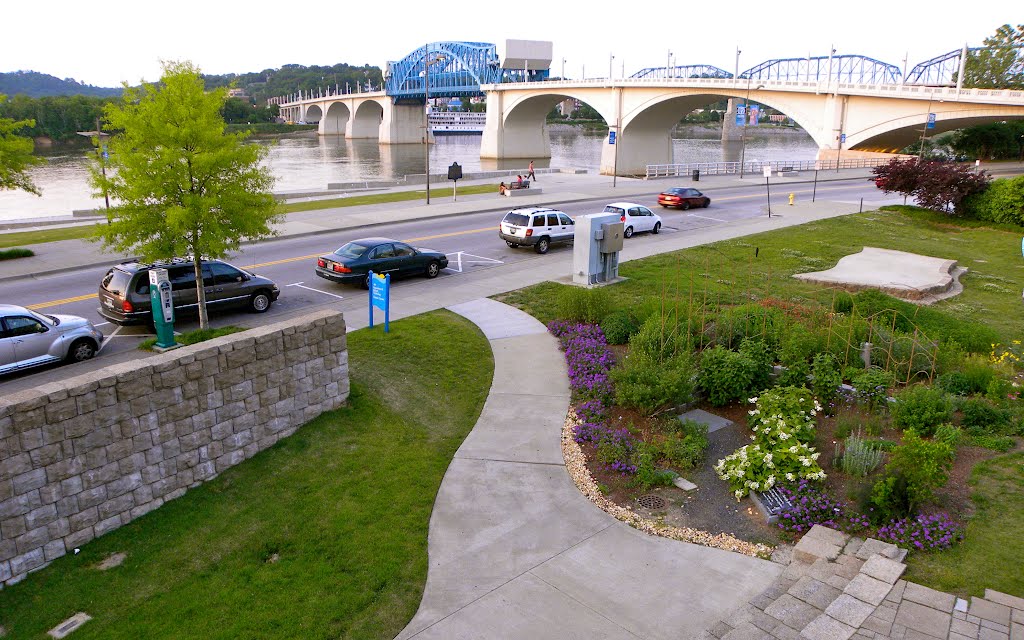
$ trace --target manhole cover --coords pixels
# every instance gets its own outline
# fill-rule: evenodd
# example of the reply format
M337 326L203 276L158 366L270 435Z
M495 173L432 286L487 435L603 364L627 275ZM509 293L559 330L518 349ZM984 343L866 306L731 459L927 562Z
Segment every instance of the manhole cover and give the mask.
M661 497L654 495L644 495L637 498L637 503L642 507L652 510L662 509L666 507L666 501Z

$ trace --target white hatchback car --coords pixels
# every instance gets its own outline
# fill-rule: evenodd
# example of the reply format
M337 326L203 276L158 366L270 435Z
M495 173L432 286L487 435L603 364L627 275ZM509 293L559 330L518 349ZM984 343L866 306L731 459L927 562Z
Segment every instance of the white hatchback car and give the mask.
M87 320L78 316L64 315L43 315L20 306L0 303L0 374L63 360L77 362L92 358L103 344L104 336Z
M661 217L645 206L634 203L624 202L617 202L606 205L603 211L607 213L616 213L620 215L620 219L624 226L624 238L630 238L634 233L649 231L654 234L658 234L663 226Z

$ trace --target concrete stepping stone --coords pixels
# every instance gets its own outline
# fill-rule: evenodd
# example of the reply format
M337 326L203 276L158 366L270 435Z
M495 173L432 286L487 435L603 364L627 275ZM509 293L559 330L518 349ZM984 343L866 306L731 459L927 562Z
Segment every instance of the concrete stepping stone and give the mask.
M697 485L684 478L680 476L673 479L673 484L677 487L685 491L692 491L697 489L699 487Z
M680 421L690 420L708 426L708 434L726 427L731 426L733 422L720 416L698 409L694 409L679 416Z
M59 639L64 638L79 628L93 618L84 612L80 612L62 622L52 629L47 632L49 636Z
M868 560L874 553L890 559L900 561L905 557L906 552L895 545L872 538L867 538L857 551L856 556L861 559Z
M890 584L894 584L906 569L906 565L876 554L871 556L863 565L860 570L861 572Z

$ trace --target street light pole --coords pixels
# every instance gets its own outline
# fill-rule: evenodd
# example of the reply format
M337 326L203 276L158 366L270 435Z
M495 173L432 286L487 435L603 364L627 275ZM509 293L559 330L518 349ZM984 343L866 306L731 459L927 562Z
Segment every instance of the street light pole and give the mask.
M930 108L933 98L934 93L933 91L929 93L929 99L927 108L925 114L925 121L923 126L918 157L918 165L920 165L923 159L923 153L930 115Z
M615 56L612 54L610 54L609 69L609 75L608 77L610 83L613 79L613 63Z
M739 71L738 73L739 65L739 59L741 51L737 45L736 51L735 62L734 85L738 84L739 76Z
M750 85L751 77L748 75L746 96L744 104L743 125L741 129L741 154L740 177L742 179L744 175L745 155L745 133L749 118L749 101L751 88ZM764 87L764 85L760 85L754 90L758 90Z
M424 56L424 78L425 100L425 115L424 138L425 156L426 178L426 204L430 205L430 162L429 153L430 149L429 144L430 131L429 118L430 107L429 98L429 69L430 65L429 58L429 45L425 45Z
M671 58L672 60L672 54L671 50L668 50L667 60L666 73L666 78L672 78L671 70L672 72Z

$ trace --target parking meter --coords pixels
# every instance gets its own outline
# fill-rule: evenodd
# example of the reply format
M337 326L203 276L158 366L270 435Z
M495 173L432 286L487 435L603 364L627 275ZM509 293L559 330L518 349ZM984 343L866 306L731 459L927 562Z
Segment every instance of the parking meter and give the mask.
M166 349L176 346L173 327L174 319L174 311L171 285L169 281L167 269L159 268L154 268L149 270L151 307L153 320L157 337L156 347Z

